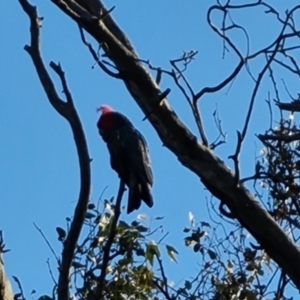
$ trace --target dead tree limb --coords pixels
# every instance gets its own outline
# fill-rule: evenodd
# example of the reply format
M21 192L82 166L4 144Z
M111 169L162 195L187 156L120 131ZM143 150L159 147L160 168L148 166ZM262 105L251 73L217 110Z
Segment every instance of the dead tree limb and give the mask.
M65 101L60 98L42 60L39 47L39 30L41 19L37 13L36 7L32 6L27 0L19 0L22 7L29 17L30 21L30 25L31 41L30 45L26 45L24 48L29 54L35 67L40 80L51 104L57 112L67 120L72 130L79 160L80 172L80 180L81 184L76 208L75 209L74 217L64 244L59 269L59 276L57 292L59 300L69 299L69 276L75 250L81 229L83 225L88 203L91 183L90 160L87 144L81 122L74 105L72 96L68 88L64 73L60 65L53 62L50 63L50 67L57 73L61 81L64 93L66 97Z

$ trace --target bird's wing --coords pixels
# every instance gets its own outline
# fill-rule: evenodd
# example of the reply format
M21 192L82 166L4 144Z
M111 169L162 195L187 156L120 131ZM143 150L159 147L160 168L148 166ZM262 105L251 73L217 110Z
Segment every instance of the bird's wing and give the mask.
M109 141L108 140L107 145L110 155L110 160L111 166L119 175L127 184L128 182L127 173L128 171L126 167L126 154L124 150L123 144L120 138L120 134L117 129L115 133L116 134L111 135Z
M120 128L120 134L123 146L126 150L129 161L133 169L142 180L152 186L153 184L153 174L151 168L151 162L148 147L145 139L141 133L138 130L131 126Z

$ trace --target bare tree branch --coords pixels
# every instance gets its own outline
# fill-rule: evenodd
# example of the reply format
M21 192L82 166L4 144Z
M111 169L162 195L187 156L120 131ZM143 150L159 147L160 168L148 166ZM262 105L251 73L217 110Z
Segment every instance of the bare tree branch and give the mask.
M25 300L23 289L20 281L16 276L12 276L18 287L20 291L17 295L18 295L17 299L20 300ZM13 297L16 298L16 297L17 296Z
M33 224L34 226L38 231L41 235L48 246L50 250L55 258L58 264L60 263L59 260L59 259L49 241L41 229L34 223Z
M294 133L296 134L286 135L276 135L262 134L258 135L258 138L262 141L270 140L273 141L284 141L285 143L289 143L298 140L300 140L300 133Z
M90 160L85 135L70 92L67 85L63 70L60 65L53 62L49 64L58 75L62 83L63 89L66 96L66 102L59 97L54 85L45 67L40 54L39 43L39 30L41 19L37 13L36 7L32 6L27 0L18 0L30 19L31 44L24 47L31 57L41 82L48 97L49 101L58 113L64 117L69 123L73 133L80 165L80 180L81 184L79 194L77 205L75 209L74 218L72 222L66 239L64 245L59 271L60 272L58 284L58 299L61 300L69 299L69 275L75 249L84 220L89 197L91 183Z
M120 74L112 72L112 71L108 69L104 63L102 63L99 57L99 55L97 55L96 51L95 51L90 43L86 41L83 30L80 26L79 28L82 41L88 48L94 59L100 68L106 73L110 76L115 78L120 79L121 78Z
M120 215L121 201L125 190L125 186L124 182L120 179L120 183L117 197L115 206L114 213L113 221L112 221L109 234L108 239L104 248L103 258L102 263L101 272L98 283L95 295L95 299L102 299L102 295L105 284L105 280L107 268L108 265L110 260L110 252L113 241L114 241L117 223Z
M276 104L280 109L293 112L300 112L300 101L298 100L296 100L290 103L276 102Z

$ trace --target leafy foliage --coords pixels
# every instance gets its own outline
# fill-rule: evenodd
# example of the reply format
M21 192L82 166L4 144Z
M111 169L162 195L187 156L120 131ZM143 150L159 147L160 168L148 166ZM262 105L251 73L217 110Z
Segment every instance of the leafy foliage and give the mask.
M103 299L180 299L192 300L199 299L216 300L243 299L248 300L269 299L265 296L269 294L276 294L271 283L273 270L278 267L271 263L269 256L263 251L254 247L252 241L242 228L233 226L233 230L228 233L220 223L196 222L194 215L190 222L190 226L183 228L185 236L183 243L193 253L195 261L199 262L199 269L198 273L174 285L172 275L167 274L163 265L164 258L168 256L180 270L180 253L171 245L164 242L167 234L163 235L160 217L149 220L149 216L141 215L129 224L123 220L118 220L111 248L107 249L107 244L116 209L112 199L104 201L104 209L100 212L93 203L90 203L85 224L87 235L77 247L72 267L71 286L75 299L94 299L99 281L103 266L104 253L109 250L109 260L105 274L102 293ZM264 285L265 277L270 277L270 281ZM154 238L160 242L155 242Z

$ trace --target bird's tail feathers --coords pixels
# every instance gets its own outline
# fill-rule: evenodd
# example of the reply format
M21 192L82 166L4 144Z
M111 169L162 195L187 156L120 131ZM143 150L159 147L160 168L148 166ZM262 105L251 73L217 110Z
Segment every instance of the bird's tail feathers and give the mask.
M139 209L141 205L141 200L142 200L150 207L154 206L153 205L153 199L150 190L150 186L147 184L143 185L141 184L136 184L130 187L129 186L128 203L127 212L128 214L135 210Z
M141 205L141 189L139 184L137 184L130 187L129 186L128 197L128 201L127 212L128 214L135 210L139 209L139 208Z
M153 198L151 194L150 187L148 184L143 184L145 185L141 185L141 192L140 196L143 201L149 206L147 207L152 207L153 205Z

